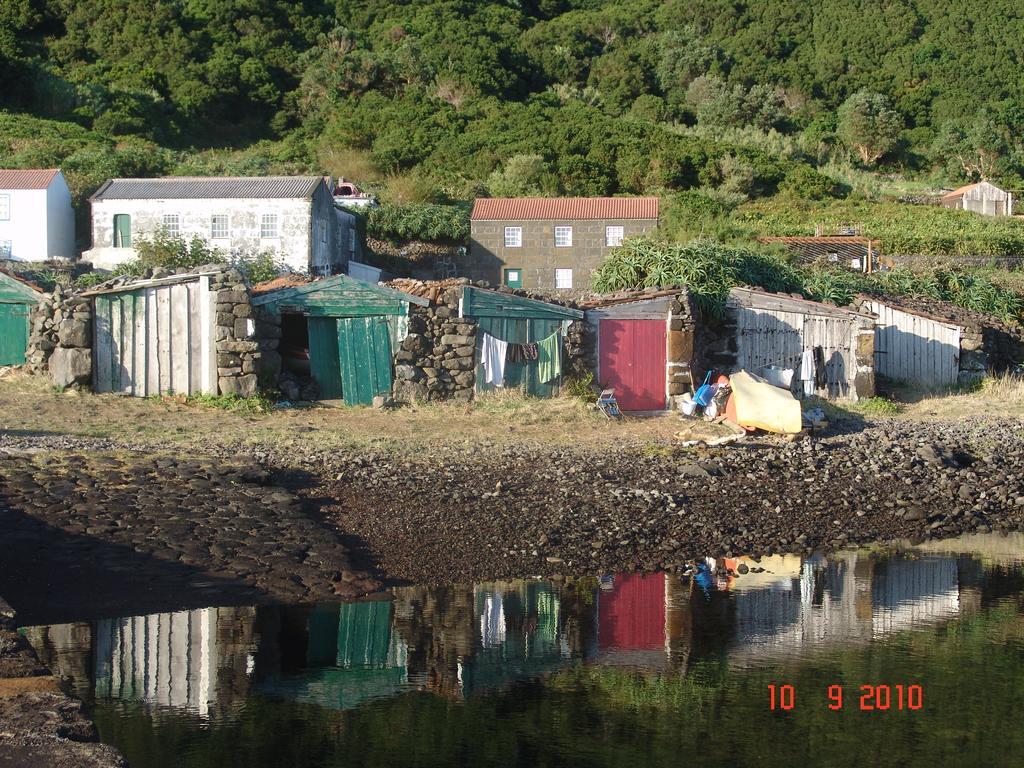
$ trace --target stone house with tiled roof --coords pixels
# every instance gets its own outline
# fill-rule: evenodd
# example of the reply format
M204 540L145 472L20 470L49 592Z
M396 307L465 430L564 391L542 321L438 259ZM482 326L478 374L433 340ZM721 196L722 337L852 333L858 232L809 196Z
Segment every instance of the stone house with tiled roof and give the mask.
M596 197L592 198L481 198L476 200L472 209L470 243L466 276L512 287L534 290L573 290L590 288L592 274L613 247L620 245L624 239L645 234L658 226L659 199L655 197Z

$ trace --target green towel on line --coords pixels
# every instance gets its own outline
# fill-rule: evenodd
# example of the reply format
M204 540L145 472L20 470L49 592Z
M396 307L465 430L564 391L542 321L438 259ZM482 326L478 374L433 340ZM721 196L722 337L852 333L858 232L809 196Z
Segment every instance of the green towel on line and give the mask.
M561 344L560 333L557 331L538 343L538 379L540 383L547 383L557 379L561 376Z

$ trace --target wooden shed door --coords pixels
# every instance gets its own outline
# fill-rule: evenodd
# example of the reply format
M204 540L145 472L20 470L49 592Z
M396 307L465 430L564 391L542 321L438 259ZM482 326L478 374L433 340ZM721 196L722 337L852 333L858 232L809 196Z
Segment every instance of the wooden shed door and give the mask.
M869 308L878 316L875 332L876 372L892 380L909 382L928 389L939 389L955 385L958 379L960 359L960 328L899 310L873 301Z
M337 331L337 319L332 317L308 317L308 326L310 373L319 386L321 398L330 400L342 398L342 381L339 357L339 349Z
M209 278L204 276L194 281L144 288L128 292L95 296L94 302L94 387L96 392L111 392L137 396L176 394L217 393L217 374L213 319L214 295L209 288Z
M20 365L24 363L28 338L29 325L28 320L29 307L25 304L15 303L0 303L0 366L13 365Z
M625 320L601 319L599 329L599 370L601 386L614 388L621 409L634 411L664 409L666 405L666 325L664 320Z
M376 395L389 393L392 386L392 350L387 316L337 318L337 340L341 374L343 396L346 403L370 405Z

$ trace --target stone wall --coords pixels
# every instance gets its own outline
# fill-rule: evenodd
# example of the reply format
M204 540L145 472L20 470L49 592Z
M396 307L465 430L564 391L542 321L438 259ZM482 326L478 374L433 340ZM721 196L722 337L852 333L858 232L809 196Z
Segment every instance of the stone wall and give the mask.
M435 302L425 307L410 305L409 332L395 353L395 379L392 395L399 401L431 401L451 399L472 400L474 391L477 324L475 319L458 317L461 285L447 289Z
M26 365L29 372L36 375L49 375L60 388L87 385L91 382L92 366L92 307L90 299L75 295L65 295L59 284L55 290L30 310L30 333L27 349Z
M220 395L254 396L258 390L257 364L261 356L248 289L241 274L235 268L216 272L210 279L210 291L216 293L215 320L216 359L218 379L218 391Z

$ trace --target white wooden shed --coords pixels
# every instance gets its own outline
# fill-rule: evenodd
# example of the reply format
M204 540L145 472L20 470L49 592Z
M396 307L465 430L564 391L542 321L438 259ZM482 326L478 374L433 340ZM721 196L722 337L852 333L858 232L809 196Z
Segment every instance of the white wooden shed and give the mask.
M832 399L857 399L874 395L873 349L874 317L864 312L830 305L784 294L776 294L748 288L733 288L726 304L726 323L732 330L735 347L735 369L763 376L768 366L799 371L804 351L810 351L824 363L824 370L816 386L816 395Z
M94 391L120 393L132 396L218 394L215 315L216 292L211 290L211 275L195 273L131 283L115 288L87 293L93 299L94 317L93 371Z
M983 215L994 216L1013 215L1013 197L1011 193L1002 189L987 181L982 181L976 183L963 186L944 195L940 201L943 207L972 211Z
M911 383L930 390L957 385L960 368L962 326L898 306L877 297L866 297L862 305L877 316L875 339L876 372L889 379Z

